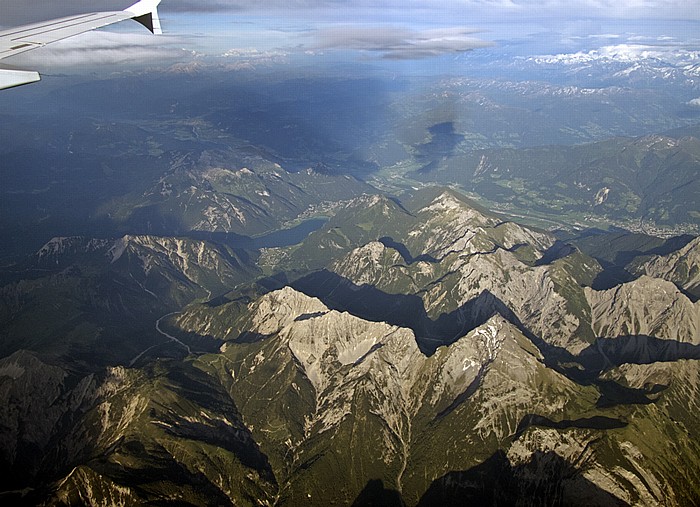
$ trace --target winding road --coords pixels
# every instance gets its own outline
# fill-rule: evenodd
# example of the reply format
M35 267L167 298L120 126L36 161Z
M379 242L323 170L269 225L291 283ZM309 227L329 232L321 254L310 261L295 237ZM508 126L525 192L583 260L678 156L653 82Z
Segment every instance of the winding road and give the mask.
M186 344L181 341L177 338L169 334L161 329L160 325L162 320L176 314L180 312L171 312L167 314L162 316L156 321L155 326L156 331L160 334L172 341L182 346L187 350L188 354L192 354L191 348ZM157 347L164 345L164 343L160 343L151 346L146 349L133 358L129 363L129 367L132 367L136 362L139 359L145 354L151 350Z

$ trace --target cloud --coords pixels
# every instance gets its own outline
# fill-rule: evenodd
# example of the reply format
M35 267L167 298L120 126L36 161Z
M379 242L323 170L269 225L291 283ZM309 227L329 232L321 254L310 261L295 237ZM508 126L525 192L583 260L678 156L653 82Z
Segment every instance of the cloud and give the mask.
M648 16L656 22L641 21L646 26L657 26L656 20L667 18L691 20L700 18L700 9L690 8L688 0L274 0L163 0L159 8L164 31L190 38L180 45L212 56L221 54L231 47L254 48L260 51L279 50L290 54L296 51L312 53L330 50L355 50L387 59L418 59L447 54L456 54L493 45L476 35L476 30L453 26L467 24L490 29L486 39L503 41L534 34L539 47L532 54L543 54L592 49L593 41L574 41L575 36L596 37L615 43L616 29L630 24L616 19ZM116 63L124 54L137 63L155 57L172 58L179 49L138 37L141 29L124 23L111 30L130 32L131 44L124 40L114 42L117 47L107 48L108 38L91 49L93 55L81 54L79 48L49 46L39 52L26 52L26 60L48 62L54 57L66 62L72 59L97 62L103 59ZM82 12L100 10L121 10L136 0L0 0L0 24L13 25ZM551 46L543 34L564 31L574 42L558 47ZM592 20L597 16L614 20L610 23ZM131 47L137 39L140 48Z
M699 107L700 109L700 98L696 98L691 100L688 102L688 105L694 107Z
M193 54L179 47L179 39L165 36L155 37L149 34L118 33L99 31L92 31L54 43L37 50L29 51L8 59L3 62L21 64L22 68L32 67L40 71L51 69L73 69L78 70L82 68L106 65L135 66L151 65L158 66L192 58Z
M492 43L471 36L478 30L461 27L444 28L419 31L403 27L369 26L337 26L319 30L313 34L315 41L310 49L316 50L337 49L362 51L378 53L384 58L391 59L419 59L447 54L463 52L494 45Z

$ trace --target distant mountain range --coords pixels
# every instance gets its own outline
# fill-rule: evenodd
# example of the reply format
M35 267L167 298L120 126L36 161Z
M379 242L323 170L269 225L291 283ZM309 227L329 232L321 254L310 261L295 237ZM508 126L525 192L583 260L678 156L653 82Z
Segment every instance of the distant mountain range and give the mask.
M566 74L588 74L588 79L591 79L591 72L596 73L598 78L603 78L610 82L645 84L655 86L667 85L672 82L698 90L697 79L700 75L699 51L674 46L672 42L662 45L651 43L647 44L639 42L608 45L592 50L531 57L522 59L529 64L546 68L556 66L563 68Z

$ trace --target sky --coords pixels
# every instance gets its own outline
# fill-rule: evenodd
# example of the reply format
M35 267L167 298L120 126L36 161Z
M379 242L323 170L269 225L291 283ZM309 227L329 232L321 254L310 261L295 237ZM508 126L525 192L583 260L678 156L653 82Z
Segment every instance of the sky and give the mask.
M700 0L275 0L163 0L159 9L165 36L154 38L137 25L130 23L88 34L13 58L11 63L56 67L67 66L88 68L104 63L139 65L157 62L170 65L220 60L232 61L280 61L294 56L351 55L359 60L416 62L503 47L515 48L524 53L547 55L603 50L628 45L661 47L663 51L700 50ZM114 0L0 0L0 25L10 26L83 12L124 9L134 2Z

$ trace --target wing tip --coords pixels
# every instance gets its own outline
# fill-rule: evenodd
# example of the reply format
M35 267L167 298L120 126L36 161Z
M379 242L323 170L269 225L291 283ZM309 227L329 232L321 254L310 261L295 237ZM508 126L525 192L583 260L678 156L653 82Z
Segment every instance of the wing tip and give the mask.
M0 69L0 90L19 86L36 82L41 79L39 73L35 71L29 71L9 69Z
M138 17L150 13L155 12L161 0L141 0L138 2L123 10L133 14Z

